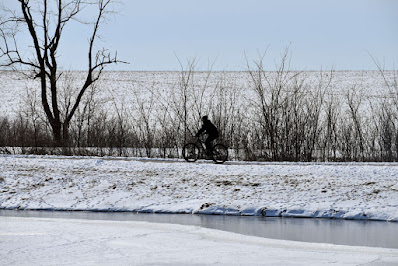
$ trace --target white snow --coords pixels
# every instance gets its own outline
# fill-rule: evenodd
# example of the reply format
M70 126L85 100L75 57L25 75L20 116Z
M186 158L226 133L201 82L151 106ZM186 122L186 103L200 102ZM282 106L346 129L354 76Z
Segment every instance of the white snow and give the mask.
M0 265L138 265L142 264L159 265L207 265L211 264L232 265L322 265L330 263L337 265L398 265L398 250L394 249L344 246L277 240L249 236L192 226L125 221L106 221L36 218L0 217Z
M0 209L92 210L129 211L174 213L189 213L307 217L320 217L398 221L398 164L394 163L252 163L234 162L218 165L208 161L189 163L179 160L153 160L133 158L100 158L49 156L33 156L1 155L0 160Z
M151 92L155 92L155 97L170 97L170 92L177 87L181 79L181 72L176 72L170 71L162 72L104 71L100 81L96 86L97 90L96 96L104 100L108 100L104 104L107 111L115 112L114 105L116 104L124 107L131 111L134 110L137 104L137 95L133 92L139 92L141 99L151 99ZM356 84L365 98L374 100L389 93L385 85L385 81L379 71L334 71L329 93L336 97L340 97L344 103L343 98L350 89ZM24 105L23 99L27 97L27 91L35 92L36 97L40 97L40 93L38 89L40 86L40 80L28 80L25 76L20 73L9 71L0 71L0 94L2 98L2 103L0 106L0 116L15 118ZM245 71L239 72L220 71L220 72L207 72L195 72L193 82L195 86L202 88L214 89L221 85L226 88L235 88L247 96L253 92L250 88L250 78L249 73ZM61 76L58 85L80 88L84 82L86 73L82 71L72 71ZM321 71L304 71L302 77L307 79L311 83L318 84ZM392 82L396 71L385 71L385 77ZM266 74L273 78L276 72L271 71ZM329 75L326 70L323 74Z
M189 163L179 160L156 160L133 158L117 158L46 156L0 155L0 209L94 210L164 212L307 217L324 217L398 221L398 163L254 163L234 162L218 165L208 161ZM65 264L94 265L169 264L173 265L208 264L322 265L328 263L340 265L398 265L398 249L357 247L275 240L248 236L191 226L125 221L104 221L40 218L0 217L0 265L60 265Z

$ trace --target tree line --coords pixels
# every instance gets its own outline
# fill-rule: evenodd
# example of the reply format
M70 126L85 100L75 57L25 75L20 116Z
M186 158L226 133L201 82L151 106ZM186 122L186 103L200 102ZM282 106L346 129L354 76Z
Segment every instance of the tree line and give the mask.
M213 75L212 71L198 73L195 69L196 61L192 60L185 66L181 66L179 80L163 94L154 88L143 93L135 92L134 102L127 105L115 98L105 99L98 96L98 88L94 85L89 87L76 111L74 118L70 121L68 142L63 145L54 145L52 127L43 113L38 96L27 92L23 106L15 119L0 117L0 147L1 152L18 153L85 155L106 156L136 156L174 158L181 157L181 147L190 140L200 126L200 117L207 114L221 131L220 141L229 147L232 160L289 161L398 161L398 72L387 72L379 68L386 90L385 95L370 98L362 92L360 84L353 84L341 95L336 95L331 86L334 76L334 71L319 71L317 79L309 78L306 71L290 71L286 52L275 71L266 71L263 66L264 58L248 63L247 78L247 89L236 86L221 76L214 87L208 84ZM60 94L60 113L64 113L74 96L72 87L65 85Z

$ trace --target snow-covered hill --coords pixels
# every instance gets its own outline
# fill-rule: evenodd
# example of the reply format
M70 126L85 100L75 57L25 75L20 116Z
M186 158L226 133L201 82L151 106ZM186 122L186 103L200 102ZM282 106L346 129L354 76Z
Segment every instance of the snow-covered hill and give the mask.
M116 158L0 155L0 209L93 210L218 214L305 217L320 217L398 221L398 164L392 163L250 163L236 162L217 165L209 161L193 163L177 160L155 160L131 158Z

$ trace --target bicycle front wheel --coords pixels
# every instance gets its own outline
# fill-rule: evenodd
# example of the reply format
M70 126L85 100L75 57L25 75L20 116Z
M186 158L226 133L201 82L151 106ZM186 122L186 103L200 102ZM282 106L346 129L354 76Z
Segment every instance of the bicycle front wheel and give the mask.
M224 163L228 158L228 151L227 147L222 144L216 144L213 148L213 161L217 163Z
M195 162L199 157L199 153L200 151L198 146L194 143L188 143L184 145L183 150L183 155L184 159L188 162Z

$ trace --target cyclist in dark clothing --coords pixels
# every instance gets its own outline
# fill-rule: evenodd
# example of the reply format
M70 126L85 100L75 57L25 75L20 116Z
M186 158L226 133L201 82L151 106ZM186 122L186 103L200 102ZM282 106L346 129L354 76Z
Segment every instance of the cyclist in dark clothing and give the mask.
M219 135L217 128L214 125L208 118L208 116L203 116L202 119L202 123L203 121L202 127L198 132L196 135L197 136L205 132L208 136L205 142L205 144L208 155L211 154L212 150L212 147L211 142L220 136Z

